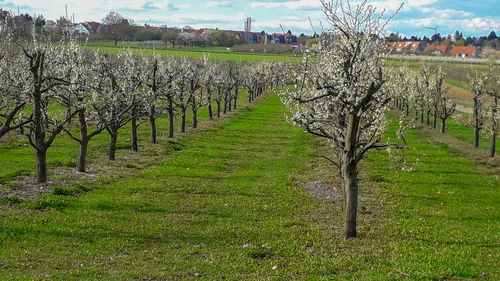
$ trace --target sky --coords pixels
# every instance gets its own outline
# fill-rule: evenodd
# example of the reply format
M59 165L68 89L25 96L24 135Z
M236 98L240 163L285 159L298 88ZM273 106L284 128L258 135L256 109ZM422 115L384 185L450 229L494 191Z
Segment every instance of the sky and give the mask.
M73 14L76 22L89 21L101 21L109 11L117 12L139 24L166 25L170 27L217 28L222 29L243 30L246 17L252 17L252 31L257 32L264 30L271 33L281 31L280 24L284 27L285 31L289 30L297 34L303 33L310 34L314 33L308 19L309 17L318 31L321 24L328 26L321 11L321 0L210 0L52 0L0 0L0 8L17 13L19 7L20 13L41 14L46 18L54 20L65 15L65 5L67 5L69 17ZM412 35L430 37L435 32L424 27L438 27L438 32L442 35L453 34L456 30L460 30L464 36L478 36L487 35L493 30L500 35L500 0L478 0L474 1L442 0L377 0L368 2L377 7L379 11L386 9L386 13L393 13L404 1L404 6L387 28L388 32L398 32L408 37ZM361 0L350 0L354 3Z

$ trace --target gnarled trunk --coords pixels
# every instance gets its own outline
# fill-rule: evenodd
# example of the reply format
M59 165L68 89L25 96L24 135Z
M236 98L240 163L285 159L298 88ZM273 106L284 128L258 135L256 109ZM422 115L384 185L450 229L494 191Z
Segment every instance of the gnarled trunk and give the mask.
M433 116L433 128L436 129L437 127L437 111L434 111Z
M495 157L496 153L496 148L497 128L497 120L498 102L498 98L495 94L494 99L494 104L492 110L492 118L491 116L492 122L492 132L490 150L490 157Z
M41 147L36 149L36 154L37 174L37 182L40 183L46 183L47 181L47 148L45 147Z
M115 157L116 151L116 144L118 135L118 131L114 129L110 129L108 132L110 135L110 137L108 151L108 159L112 161L113 161L117 158Z
M168 110L169 130L169 134L168 136L169 138L173 138L174 136L174 116L173 101L171 100L168 101L169 105Z
M445 133L446 129L446 119L442 118L441 119L441 128L440 132L443 133Z
M344 192L344 218L345 222L344 229L344 234L345 238L352 238L357 236L357 217L358 195L357 164L350 164L342 166L341 173L343 182Z
M137 118L135 117L134 116L131 120L131 148L133 152L138 152L138 142L137 129L138 127L137 122Z
M150 124L151 128L151 142L154 144L158 143L157 142L157 131L156 120L155 116L151 114L149 117Z
M77 161L77 171L80 172L86 172L86 161L88 150L88 145L90 140L88 136L88 132L85 114L85 110L83 109L78 112L78 118L80 126L80 135L81 137L79 151Z
M198 122L197 113L198 110L195 105L194 107L193 105L192 110L192 128L196 129L197 127Z
M342 180L344 191L344 220L345 218L344 234L345 238L352 238L357 236L356 228L357 226L357 216L358 194L357 164L356 153L356 146L360 122L359 118L354 114L349 114L349 123L345 142L344 151L342 154L341 171Z
M181 111L181 132L184 133L186 132L186 108L182 108Z
M88 148L89 140L87 139L82 139L80 143L79 151L78 155L77 166L77 171L82 173L86 172L86 160L88 152Z
M474 119L474 135L473 144L475 148L478 148L479 147L479 143L481 126L479 116L479 102L477 98L475 96L474 101L473 117Z

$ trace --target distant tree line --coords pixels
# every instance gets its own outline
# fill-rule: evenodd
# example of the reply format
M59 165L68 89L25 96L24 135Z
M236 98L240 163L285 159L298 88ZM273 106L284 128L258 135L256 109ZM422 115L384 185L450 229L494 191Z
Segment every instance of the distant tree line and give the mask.
M481 37L470 36L464 37L462 32L457 30L454 34L449 34L446 36L442 36L439 32L433 35L429 39L426 35L423 38L415 36L407 37L402 37L398 34L392 33L387 37L386 36L386 41L392 42L403 41L409 41L424 42L426 45L431 44L435 44L451 46L474 46L484 48L500 49L500 39L495 32L496 31L492 31L486 36L479 36Z

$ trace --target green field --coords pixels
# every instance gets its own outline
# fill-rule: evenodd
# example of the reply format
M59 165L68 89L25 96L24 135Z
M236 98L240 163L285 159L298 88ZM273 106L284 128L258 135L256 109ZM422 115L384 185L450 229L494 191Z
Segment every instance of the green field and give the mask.
M74 172L78 144L65 135L59 136L48 151L49 185L39 187L35 182L35 153L25 138L12 133L0 140L0 280L308 280L500 280L500 158L489 159L486 155L489 141L483 136L480 149L472 149L472 128L449 119L445 135L417 123L404 135L410 147L406 152L408 162L418 164L412 172L398 172L384 150L371 152L363 163L360 179L359 238L344 240L342 233L343 222L337 170L320 156L331 153L325 142L289 125L285 119L285 108L273 92L249 105L243 90L238 100L238 110L213 121L208 120L206 107L200 110L200 128L181 135L177 129L175 139L166 138L168 122L165 117L158 117L159 145L150 144L148 121L139 127L139 153L130 152L130 126L121 129L118 141L117 161L108 161L106 155L109 136L105 131L90 142L88 174ZM208 52L211 58L253 61L278 61L294 57L276 55L231 53L221 47L195 47L191 48L155 50L163 55L199 57ZM469 65L447 65L448 83L465 88ZM87 47L116 53L124 46L141 53L137 45L127 42L115 48L112 42L93 42ZM394 140L398 124L397 111L387 114L392 119L386 136ZM410 68L417 69L419 64L409 63ZM401 62L387 62L394 67ZM486 66L474 66L483 71ZM192 117L188 114L188 128ZM75 123L70 129L77 130Z
M409 161L419 158L420 164L413 172L401 173L393 171L384 151L371 153L365 165L371 173L361 173L360 239L344 240L341 234L342 225L340 201L317 196L317 187L338 185L335 170L318 157L328 151L319 140L287 124L284 119L283 108L276 96L272 94L256 106L242 108L237 115L175 142L166 144L159 151L162 160L148 168L132 167L118 179L111 176L96 181L59 188L35 201L3 200L0 216L0 279L27 280L35 279L66 280L157 280L161 279L254 280L269 279L346 280L498 280L500 273L498 244L500 231L499 179L488 174L493 167L479 162L450 147L447 143L422 128L414 128L406 135L411 148L407 153ZM386 135L394 135L395 121ZM147 140L146 130L142 128L142 142ZM334 190L326 188L326 192L336 194Z
M183 57L200 58L205 54L209 56L210 59L242 61L268 61L279 62L288 59L294 60L296 59L294 55L287 55L255 53L238 53L230 52L224 47L216 47L212 46L202 47L197 46L193 47L159 48L154 50L150 49L141 49L137 44L132 42L128 43L122 43L117 46L110 42L106 41L99 41L95 42L89 42L86 48L93 50L99 50L107 52L116 53L125 48L129 48L136 53L142 53L140 52L149 53L154 52L161 55L168 56L176 56Z

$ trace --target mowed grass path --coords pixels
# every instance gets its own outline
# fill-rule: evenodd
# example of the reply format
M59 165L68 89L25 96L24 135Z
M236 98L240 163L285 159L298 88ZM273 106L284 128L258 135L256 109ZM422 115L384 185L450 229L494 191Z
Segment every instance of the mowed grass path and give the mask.
M309 161L309 151L305 149L311 137L286 124L278 98L273 96L256 108L243 110L228 122L199 133L195 138L188 140L184 149L167 158L160 166L126 180L93 186L91 191L79 197L52 195L45 199L47 208L40 210L30 208L30 203L2 210L0 217L0 279L13 278L46 278L60 280L83 278L103 280L115 280L176 278L187 279L202 275L215 279L226 278L237 279L280 274L271 268L275 265L289 272L297 272L307 268L308 262L303 260L310 254L303 251L310 241L319 239L320 233L305 222L294 219L297 206L316 206L303 201L310 199L304 190L297 188L290 179L300 177Z
M278 97L270 96L254 108L242 109L238 115L198 134L184 143L181 150L169 156L155 168L120 181L103 181L90 187L90 191L79 196L52 195L42 199L43 204L22 203L0 209L0 279L99 280L222 280L302 279L311 280L499 280L499 245L500 223L499 182L493 178L485 176L475 161L423 135L420 129L410 130L406 137L412 148L407 152L409 161L418 157L421 163L411 174L392 171L385 152L372 152L364 165L370 173L362 172L360 210L359 239L345 240L341 237L342 221L339 202L314 199L298 184L304 181L329 181L336 172L318 160L318 154L324 152L318 140L286 124ZM396 121L391 126L387 135L395 135Z

